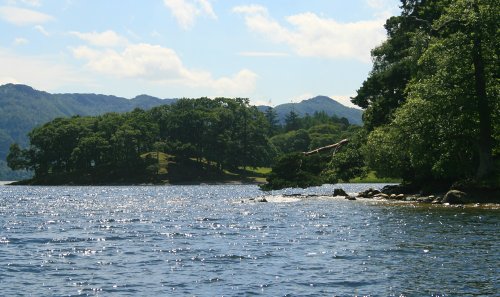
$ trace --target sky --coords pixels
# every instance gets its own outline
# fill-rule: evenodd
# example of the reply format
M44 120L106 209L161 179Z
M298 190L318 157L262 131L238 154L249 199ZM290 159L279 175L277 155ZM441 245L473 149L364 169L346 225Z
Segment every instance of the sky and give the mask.
M27 84L37 89L53 93L96 93L131 98L143 94L164 98L233 97L249 98L252 104L274 105L299 101L319 95L329 96L346 105L350 105L349 97L354 96L371 69L370 50L384 41L386 37L383 25L388 17L398 14L399 1L393 0L125 0L0 0L0 84L11 83Z

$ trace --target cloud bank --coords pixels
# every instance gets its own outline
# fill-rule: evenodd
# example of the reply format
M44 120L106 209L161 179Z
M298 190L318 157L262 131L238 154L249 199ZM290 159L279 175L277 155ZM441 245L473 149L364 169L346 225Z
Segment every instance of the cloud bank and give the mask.
M90 43L71 49L74 57L84 60L87 68L95 72L118 78L128 78L141 79L148 82L164 84L178 84L193 88L206 88L217 94L226 94L239 95L246 94L254 90L256 83L257 75L248 69L243 69L230 77L214 78L210 72L186 67L175 51L170 48L144 43L133 44L129 43L122 43L125 39L110 31L99 33L88 33L72 32L72 34ZM112 36L109 40L102 36ZM112 48L119 45L119 49ZM107 40L108 44L102 41Z
M266 7L255 5L239 6L233 8L233 12L244 16L246 25L249 30L275 43L286 44L299 56L339 59L345 58L359 60L367 63L371 62L370 50L381 43L386 38L383 26L386 18L345 23L340 23L333 19L321 17L314 13L308 12L289 16L285 19L287 24L282 24L272 18Z

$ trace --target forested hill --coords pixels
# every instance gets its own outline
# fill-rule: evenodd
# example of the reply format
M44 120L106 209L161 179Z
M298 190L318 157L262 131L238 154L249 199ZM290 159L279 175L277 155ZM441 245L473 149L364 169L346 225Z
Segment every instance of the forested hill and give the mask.
M316 112L324 112L328 115L340 118L344 117L348 120L350 124L362 125L362 115L363 111L360 109L347 107L329 97L323 96L319 96L302 101L298 103L290 103L278 105L274 109L279 119L280 123L284 123L287 115L292 111L296 113L299 117L303 117L307 115L312 115ZM270 107L267 106L258 106L259 110L264 111Z
M133 110L135 108L149 109L155 106L172 103L176 101L175 99L161 99L145 95L140 95L133 99L129 99L113 96L90 94L52 94L45 92L36 90L29 86L12 84L7 84L0 87L0 179L15 179L20 178L7 169L5 159L9 149L10 144L16 142L23 146L27 145L27 133L37 126L58 117L67 117L75 115L96 115L103 114L107 112L124 112Z
M58 117L70 117L76 115L86 116L99 115L109 112L126 112L138 108L146 110L156 106L175 103L178 99L161 99L146 95L141 95L131 99L114 96L95 94L53 94L42 91L36 90L29 86L14 84L7 84L0 87L0 180L26 178L8 169L5 160L11 143L18 143L22 147L26 147L28 143L27 133L35 127L50 121ZM362 110L346 107L328 97L320 96L298 103L278 105L274 109L281 124L292 110L300 116L312 115L316 112L324 112L330 116L343 117L347 118L351 124L361 125ZM270 107L258 107L263 112Z
M5 141L10 142L14 141L21 144L26 144L26 133L36 126L47 122L57 117L65 117L77 115L85 116L88 115L97 115L109 112L125 112L133 110L135 108L147 109L164 104L169 104L176 101L173 99L161 99L145 95L140 95L133 99L129 99L113 96L90 94L52 94L45 92L36 90L29 86L23 85L6 84L0 87L0 136L0 148L0 153L4 153Z

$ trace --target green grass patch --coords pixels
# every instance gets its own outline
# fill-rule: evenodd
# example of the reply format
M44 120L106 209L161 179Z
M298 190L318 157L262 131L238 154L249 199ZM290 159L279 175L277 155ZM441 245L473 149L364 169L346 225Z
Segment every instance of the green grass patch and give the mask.
M375 171L371 171L364 177L358 177L353 179L348 182L353 183L401 183L403 179L391 178L381 178L376 176L376 172Z
M143 158L148 158L152 159L157 160L157 165L156 163L157 169L157 174L162 175L167 174L168 172L169 163L171 163L174 156L161 152L149 152L142 155L140 156Z

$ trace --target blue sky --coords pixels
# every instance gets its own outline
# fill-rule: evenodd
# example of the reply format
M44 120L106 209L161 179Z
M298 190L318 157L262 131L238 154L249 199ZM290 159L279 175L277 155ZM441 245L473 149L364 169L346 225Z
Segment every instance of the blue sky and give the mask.
M384 22L389 16L397 14L399 1L393 0L158 0L0 0L0 83L23 83L51 93L99 93L132 98L143 93L163 98L217 96L250 98L252 103L275 105L310 98L316 95L326 95L347 104L371 69L370 50L385 39Z

